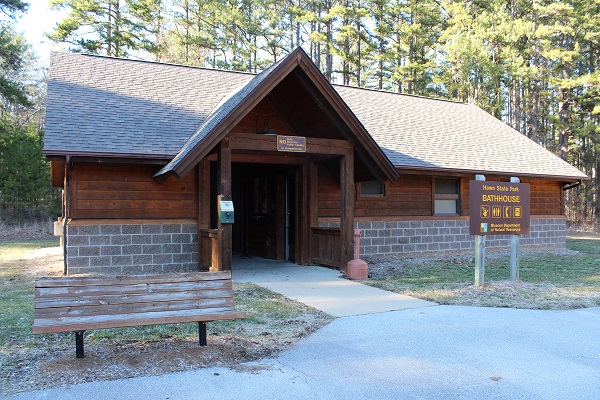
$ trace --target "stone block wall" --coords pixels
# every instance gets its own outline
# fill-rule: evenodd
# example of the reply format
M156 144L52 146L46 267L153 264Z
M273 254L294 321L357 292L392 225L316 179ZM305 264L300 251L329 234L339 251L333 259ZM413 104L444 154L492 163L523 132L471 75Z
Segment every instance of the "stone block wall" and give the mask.
M67 226L68 275L89 273L106 274L138 274L194 271L198 271L198 236L196 223L180 223L176 224L124 224Z
M401 253L413 253L466 250L474 249L474 237L469 234L469 219L454 220L446 219L444 220L385 221L359 222L355 223L355 227L362 230L361 241L361 256L387 255ZM557 251L566 249L566 218L559 217L555 218L531 218L530 235L521 235L520 246L529 246ZM509 248L509 235L487 235L486 240L486 248ZM321 225L328 227L340 227L335 222Z

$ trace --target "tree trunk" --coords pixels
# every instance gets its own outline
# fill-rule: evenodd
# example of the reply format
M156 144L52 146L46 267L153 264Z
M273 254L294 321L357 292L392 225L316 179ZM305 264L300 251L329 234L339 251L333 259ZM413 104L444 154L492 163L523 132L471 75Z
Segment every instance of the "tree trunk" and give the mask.
M327 37L326 44L326 71L325 75L330 82L332 81L333 63L333 56L331 53L331 48L333 40L332 29L332 21L329 17L326 22L326 33ZM331 8L331 1L327 1L326 6L327 6L326 13L329 15Z
M559 154L560 158L566 161L568 158L569 143L569 139L571 134L571 130L568 125L569 119L569 112L570 102L568 89L561 88L559 92L559 117L560 125L559 148Z

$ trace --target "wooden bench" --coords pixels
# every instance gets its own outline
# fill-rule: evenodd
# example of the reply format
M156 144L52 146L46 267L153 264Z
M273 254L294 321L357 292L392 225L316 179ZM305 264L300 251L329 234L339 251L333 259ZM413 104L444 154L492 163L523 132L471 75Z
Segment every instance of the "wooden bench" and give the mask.
M84 358L83 335L85 330L190 322L198 322L200 346L206 346L206 322L218 320L229 320L245 318L246 314L235 309L230 271L200 272L180 274L138 275L129 276L55 277L37 278L35 285L35 308L33 328L33 334L45 334L63 332L75 332L77 358Z

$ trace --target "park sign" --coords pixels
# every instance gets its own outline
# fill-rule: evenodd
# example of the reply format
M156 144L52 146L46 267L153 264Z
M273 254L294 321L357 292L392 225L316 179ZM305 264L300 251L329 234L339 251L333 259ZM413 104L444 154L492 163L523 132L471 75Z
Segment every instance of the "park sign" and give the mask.
M530 189L529 184L506 182L500 182L473 180L470 183L470 234L482 236L489 235L511 235L528 234L530 230Z
M306 137L291 136L287 136L277 135L277 151L298 152L306 152Z

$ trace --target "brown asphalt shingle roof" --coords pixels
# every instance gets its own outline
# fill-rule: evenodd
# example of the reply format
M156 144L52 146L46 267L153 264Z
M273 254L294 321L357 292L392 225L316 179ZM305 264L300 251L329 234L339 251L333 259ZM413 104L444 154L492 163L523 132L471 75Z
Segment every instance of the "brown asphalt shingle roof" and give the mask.
M116 155L172 159L199 129L223 99L249 82L255 75L242 73L70 53L52 53L48 89L44 153L48 155L64 154L79 155ZM529 176L546 176L572 180L587 179L584 174L500 121L473 105L341 86L333 86L395 166L404 169L430 169L436 171L469 171Z
M148 155L172 159L223 97L252 78L251 74L235 73L189 67L69 53L52 53L49 73L44 154L63 153L99 153Z
M457 170L519 175L536 175L587 179L585 174L501 121L476 106L464 103L347 87L337 86L337 91L358 117L394 165L407 168Z

